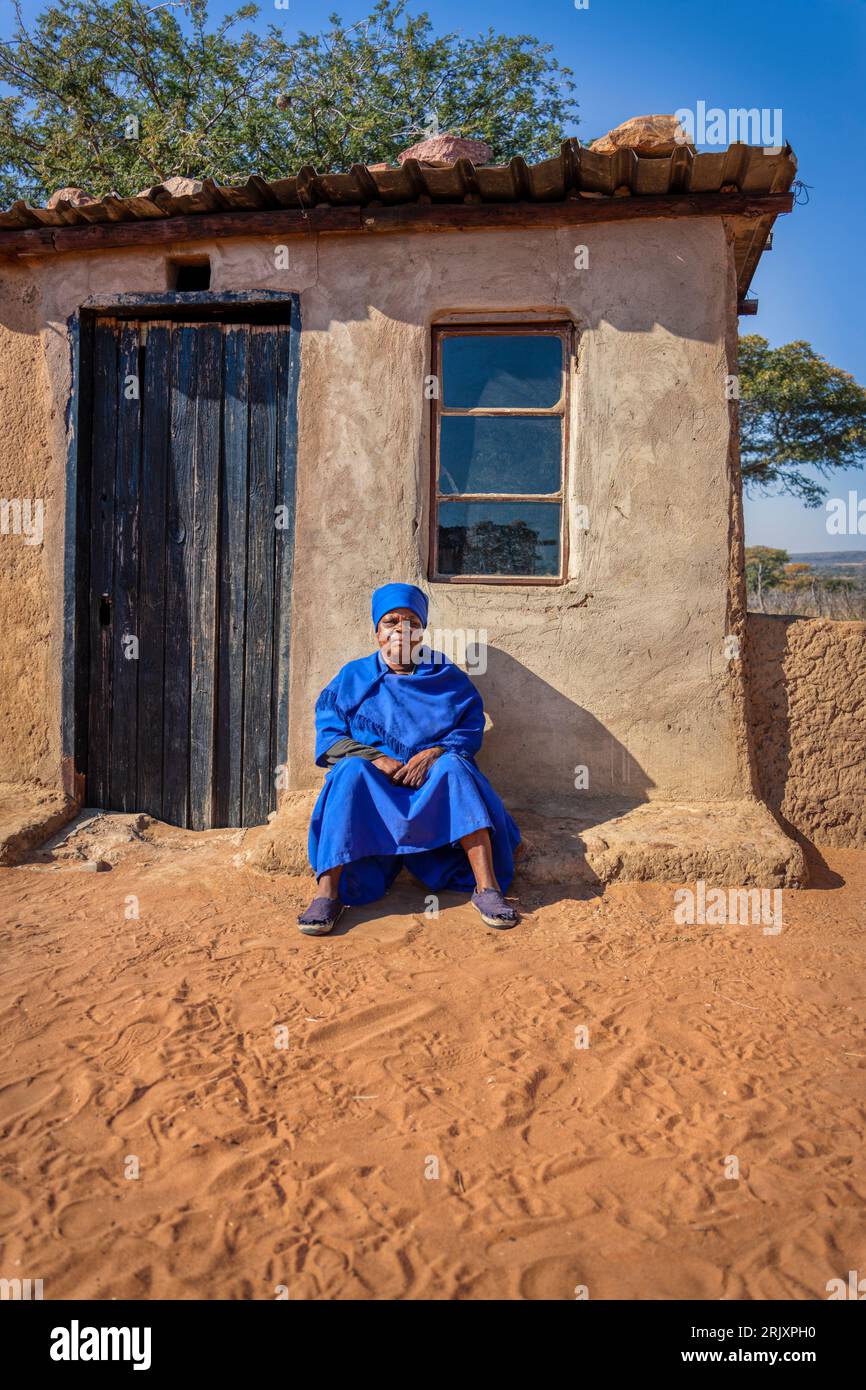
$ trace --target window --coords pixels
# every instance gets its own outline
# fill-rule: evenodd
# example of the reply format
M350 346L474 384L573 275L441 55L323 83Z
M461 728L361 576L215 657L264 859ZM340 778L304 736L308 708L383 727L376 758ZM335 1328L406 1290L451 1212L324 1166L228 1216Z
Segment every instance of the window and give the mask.
M564 577L565 543L563 520L565 429L571 332L570 325L516 325L507 327L449 327L434 330L433 372L439 384L439 398L433 402L431 555L430 578L447 581L558 583Z
M211 271L209 258L205 256L171 260L167 261L168 288L179 292L204 291L209 289Z

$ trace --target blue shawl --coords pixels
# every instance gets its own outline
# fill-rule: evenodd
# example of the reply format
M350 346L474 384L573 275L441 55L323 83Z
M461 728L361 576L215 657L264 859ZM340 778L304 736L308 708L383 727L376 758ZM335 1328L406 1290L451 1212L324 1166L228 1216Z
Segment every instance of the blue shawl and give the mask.
M348 662L324 689L316 702L316 765L326 766L324 755L335 742L346 737L380 746L383 752L403 762L422 749L440 745L471 759L481 746L484 727L483 700L468 676L441 653L425 649L414 671L403 676L390 671L379 652Z

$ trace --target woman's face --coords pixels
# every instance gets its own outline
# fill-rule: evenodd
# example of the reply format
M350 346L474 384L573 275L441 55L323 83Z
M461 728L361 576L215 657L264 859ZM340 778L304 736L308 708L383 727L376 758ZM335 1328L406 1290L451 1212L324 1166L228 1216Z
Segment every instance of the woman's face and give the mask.
M383 659L392 668L408 669L412 666L417 650L422 643L424 627L419 616L408 608L396 608L383 615L376 628L376 636Z

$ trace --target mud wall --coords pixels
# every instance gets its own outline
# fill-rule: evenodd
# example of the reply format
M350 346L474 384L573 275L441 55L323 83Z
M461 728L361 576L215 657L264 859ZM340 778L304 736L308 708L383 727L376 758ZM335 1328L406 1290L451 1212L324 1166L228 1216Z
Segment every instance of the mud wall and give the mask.
M64 483L61 457L52 456L50 440L51 411L58 408L52 400L41 333L39 278L26 267L0 261L0 782L32 780L50 785L59 783L59 707L55 701L54 672L59 669L59 613L56 602L63 547L62 499Z
M819 847L866 846L866 623L748 614L747 663L750 719L756 748L761 791L770 808Z

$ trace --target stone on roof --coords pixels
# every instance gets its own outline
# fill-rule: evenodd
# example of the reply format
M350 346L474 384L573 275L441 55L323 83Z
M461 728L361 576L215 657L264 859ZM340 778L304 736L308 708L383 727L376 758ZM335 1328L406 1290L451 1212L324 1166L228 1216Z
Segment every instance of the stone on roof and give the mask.
M423 139L398 155L398 160L401 166L407 158L413 158L423 165L434 167L445 167L453 165L458 158L466 158L478 167L490 164L492 157L492 148L482 141L462 138L446 133Z
M630 118L590 145L591 150L601 153L613 153L622 148L632 149L639 157L662 157L671 155L676 149L688 142L687 134L675 116L666 114L655 114Z
M161 186L169 192L172 197L190 196L200 193L203 187L203 181L179 175L174 175L162 181ZM144 197L149 193L150 188L139 191L138 197Z
M99 200L81 188L73 187L65 187L53 192L48 199L46 207L50 209L55 209L62 200L74 206L81 206L98 202Z

